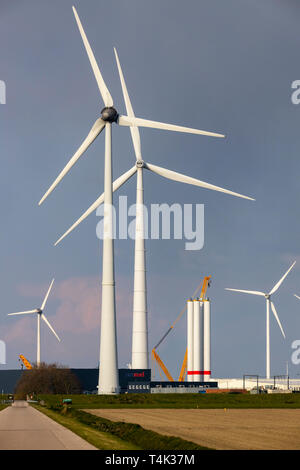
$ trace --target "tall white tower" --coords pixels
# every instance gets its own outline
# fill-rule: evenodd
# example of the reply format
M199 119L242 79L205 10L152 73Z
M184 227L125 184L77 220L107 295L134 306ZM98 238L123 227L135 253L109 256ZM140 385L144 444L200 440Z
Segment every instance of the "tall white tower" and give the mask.
M193 381L198 382L202 380L202 375L203 367L202 363L203 351L203 319L202 315L203 309L203 303L198 299L193 300L194 308L194 324L193 347L193 366L194 370L193 377L194 377Z
M148 344L147 306L146 279L145 254L144 214L143 181L143 171L142 166L139 166L137 161L137 181L136 204L136 220L135 243L134 281L133 314L132 350L132 369L149 369Z
M194 366L193 368L194 356L193 349L194 335L194 303L192 299L187 300L187 378L188 382L192 382L194 381L193 376Z
M203 302L203 381L209 381L211 375L210 364L211 360L210 356L211 352L210 341L210 300L206 298Z

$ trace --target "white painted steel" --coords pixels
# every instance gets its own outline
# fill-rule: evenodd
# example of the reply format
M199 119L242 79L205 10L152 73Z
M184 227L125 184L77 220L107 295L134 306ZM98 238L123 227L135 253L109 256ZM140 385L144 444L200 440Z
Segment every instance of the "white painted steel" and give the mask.
M187 381L190 382L194 382L192 373L194 369L193 365L194 361L194 349L193 345L194 339L194 331L193 333L194 325L194 304L193 300L188 300L187 303Z
M137 168L136 210L135 252L134 271L134 286L133 309L132 353L132 369L145 369L149 368L148 346L148 331L147 308L146 270L145 257L144 223L143 188L143 173L142 168Z
M134 280L133 309L132 346L132 359L131 364L133 369L149 369L148 334L147 301L147 292L146 269L145 252L144 221L143 168L138 166L137 171L136 202L136 218L135 241ZM123 95L128 116L134 117L134 113L117 52L115 48L114 49ZM140 135L138 127L131 125L130 130L137 163L142 160Z
M210 312L210 300L203 300L203 369L204 373L203 380L209 382L211 374L210 375L211 367L211 330L210 323L211 325Z
M194 331L193 340L193 371L194 369L193 380L194 382L198 382L202 380L202 374L199 373L203 370L203 363L202 359L203 353L202 349L203 347L203 342L202 337L203 333L202 320L202 303L198 300L193 300L194 310L194 323L193 327Z
M145 250L144 225L143 167L137 167L136 203L136 218L135 241L134 274L133 310L132 343L132 354L131 365L133 369L149 369L148 334L147 301L146 259ZM117 52L115 48L114 49L126 109L128 116L134 117L134 113ZM130 131L137 162L142 161L140 136L138 127L131 125Z
M266 302L266 378L269 379L270 377L270 301L267 297Z
M40 365L41 359L41 344L40 327L40 314L38 314L37 317L37 367L41 366Z
M117 348L116 317L115 294L114 265L114 242L113 238L112 185L111 137L112 139L111 128L111 124L107 122L105 132L105 156L104 179L104 213L103 254L102 277L102 298L101 321L100 360L100 364L98 388L98 394L115 394L119 393L118 365Z

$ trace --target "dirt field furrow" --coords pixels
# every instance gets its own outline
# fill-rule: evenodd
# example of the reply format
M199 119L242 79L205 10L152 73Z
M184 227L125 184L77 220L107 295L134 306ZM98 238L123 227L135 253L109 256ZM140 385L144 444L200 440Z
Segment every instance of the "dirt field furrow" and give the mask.
M300 409L174 409L97 409L93 410L89 409L84 411L115 421L121 421L139 424L145 428L167 435L177 436L204 446L216 449L242 449L247 450L251 449L268 450L300 450Z

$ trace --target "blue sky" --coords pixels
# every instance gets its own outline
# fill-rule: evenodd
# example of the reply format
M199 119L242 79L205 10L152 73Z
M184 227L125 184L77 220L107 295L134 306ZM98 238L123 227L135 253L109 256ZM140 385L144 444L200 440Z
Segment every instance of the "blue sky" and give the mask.
M299 203L300 145L300 107L291 103L291 83L300 78L299 35L300 6L297 1L215 0L203 1L147 0L88 0L74 2L118 111L125 112L113 49L117 48L134 110L138 116L227 134L225 140L144 129L140 130L144 160L256 198L253 202L164 180L152 174L145 174L145 199L147 203L197 203L205 205L205 244L201 251L184 251L184 241L148 240L147 245L149 339L150 349L176 317L205 274L213 276L209 293L212 303L212 370L214 376L240 376L244 373L265 374L265 305L263 299L226 292L225 287L270 290L295 259L297 264L273 299L287 336L285 342L275 321L271 318L271 374L283 374L288 360L291 375L296 377L300 370L290 362L292 340L300 339L300 302L292 295L300 291ZM97 367L99 352L101 245L95 234L98 218L94 214L56 249L52 243L103 191L104 136L100 136L42 207L37 202L87 134L103 106L73 15L70 0L29 0L25 2L0 0L0 79L7 83L7 104L0 106L1 169L0 178L1 236L0 250L1 268L0 274L1 290L0 336L7 344L7 368L18 367L18 353L35 360L36 326L33 318L8 318L6 313L38 306L53 276L56 280L45 312L63 340L60 344L43 327L42 358L76 367ZM134 245L131 239L115 242L119 362L120 368L130 361ZM173 374L178 375L186 344L186 325L183 319L159 351ZM113 154L114 176L118 176L134 164L129 129L113 126ZM135 182L133 178L118 194L128 196L129 203L135 203Z

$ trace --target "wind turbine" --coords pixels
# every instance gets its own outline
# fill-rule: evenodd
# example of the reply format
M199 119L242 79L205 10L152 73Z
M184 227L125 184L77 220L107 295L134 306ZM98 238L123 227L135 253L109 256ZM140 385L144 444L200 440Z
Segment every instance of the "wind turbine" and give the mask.
M274 304L271 299L271 297L278 289L282 283L296 263L295 261L280 280L276 283L272 290L268 293L257 291L243 290L228 288L226 290L234 291L244 293L262 296L264 296L266 300L266 378L270 380L270 306L284 338L285 338L285 334L280 321L276 310Z
M40 308L34 309L32 310L7 314L10 316L14 315L33 314L37 314L37 367L41 366L40 365L40 350L41 352L40 343L40 329L41 319L46 323L49 328L58 340L59 341L61 340L60 339L55 331L47 319L43 312L45 308L46 304L48 298L54 282L54 278L51 282L51 283L44 299Z
M293 295L300 300L300 296L299 296L295 294Z
M190 177L176 172L147 163L142 158L140 136L138 127L130 127L131 134L136 160L135 166L130 169L118 178L113 184L113 191L119 188L136 173L137 175L136 198L135 260L134 263L134 286L133 309L132 350L132 360L131 364L133 369L149 369L148 344L147 307L147 292L145 260L144 214L143 179L143 170L146 169L167 179L197 186L222 192L243 198L253 200L253 199ZM133 118L135 117L122 70L116 49L114 48L123 93L127 115ZM89 208L60 238L55 244L56 245L63 239L104 201L104 192Z
M81 145L39 202L40 205L54 189L101 132L105 128L104 198L104 226L102 272L102 302L101 325L99 382L98 389L98 394L113 394L119 392L117 356L116 327L115 300L114 264L113 226L112 203L112 170L111 147L112 140L111 129L113 123L123 126L128 126L134 129L138 126L217 137L224 137L224 135L185 127L137 118L133 116L121 116L113 106L113 99L105 83L75 8L73 7L75 18L92 68L105 106L101 111L101 117L96 120L88 135Z

